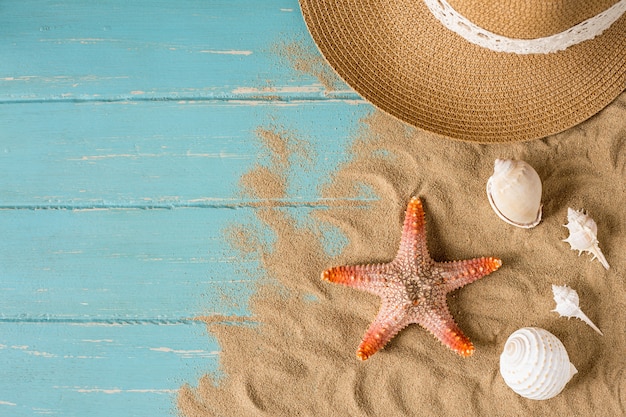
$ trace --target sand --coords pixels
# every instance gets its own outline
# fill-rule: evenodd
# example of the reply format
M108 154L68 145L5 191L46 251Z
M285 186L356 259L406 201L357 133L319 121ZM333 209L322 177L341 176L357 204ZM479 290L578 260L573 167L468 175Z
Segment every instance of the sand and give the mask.
M270 52L279 58L280 64L293 68L300 76L315 77L327 92L333 91L343 84L343 82L327 63L323 57L312 48L306 46L304 39L288 39L275 43L272 47Z
M260 259L265 278L259 280L257 291L250 301L252 316L238 325L207 317L207 325L222 346L220 379L208 375L179 389L178 406L182 416L617 416L626 414L626 263L622 255L626 240L626 124L626 92L601 113L579 126L544 140L502 145L483 145L450 141L405 126L376 110L363 120L348 161L337 170L321 192L329 205L313 208L307 222L296 221L280 202L284 200L291 154L302 151L296 138L282 131L257 131L268 150L279 153L265 166L258 166L241 179L245 194L271 203L255 209L261 224L275 232L276 242L263 245L262 230L236 224L226 233L235 251ZM416 324L406 328L378 353L364 363L355 357L356 348L380 304L378 297L319 280L321 271L335 265L391 261L397 250L405 206L412 195L420 195L425 205L429 249L434 260L452 260L491 255L503 259L502 269L449 295L448 303L453 316L477 349L470 358L459 357ZM563 342L578 372L559 396L547 401L525 400L507 387L499 374L499 357L506 339L514 330L533 325L552 332ZM484 191L496 158L523 158L536 169L543 181L543 221L529 231L504 224L491 210ZM568 234L565 225L568 207L587 210L597 223L600 246L612 268L607 271L587 253L580 256L562 241ZM604 333L602 337L580 320L561 318L555 313L550 284L567 285L577 290L582 308ZM323 231L335 226L347 239L347 244L339 254L329 256ZM360 203L354 199L364 194L363 184L377 197L374 202Z

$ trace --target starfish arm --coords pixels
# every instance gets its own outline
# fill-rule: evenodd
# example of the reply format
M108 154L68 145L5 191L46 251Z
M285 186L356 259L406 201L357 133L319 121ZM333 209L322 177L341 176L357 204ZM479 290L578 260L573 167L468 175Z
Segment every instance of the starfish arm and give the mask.
M362 341L357 350L357 357L362 360L366 360L379 350L383 348L397 333L409 324L402 312L402 308L396 308L383 304L377 316L368 329L363 337Z
M441 276L443 277L446 288L446 293L462 287L483 277L500 268L502 264L501 260L493 257L484 257L467 260L450 262L445 262L437 263L437 268L441 269Z
M465 336L454 320L447 307L445 307L421 316L416 322L429 331L443 344L461 356L466 357L471 356L474 351L474 346L467 336Z
M373 264L369 265L345 266L334 267L326 270L321 274L323 280L347 286L374 294L380 296L384 288L395 284L388 280L388 276L382 271L386 268L384 264Z
M413 197L408 204L405 215L399 250L396 258L396 262L403 263L407 261L414 262L418 264L426 264L431 262L430 256L428 252L426 241L425 215L421 200L417 197Z
M360 359L365 360L382 348L401 330L410 323L417 323L428 330L445 345L462 356L470 356L474 350L472 343L461 331L449 311L446 302L446 294L478 279L498 269L501 265L501 260L491 257L451 262L434 262L429 256L426 243L425 216L422 204L419 198L413 197L407 206L398 253L392 262L386 264L370 265L342 266L331 268L323 272L322 279L368 292L381 297L382 305L377 317L367 330L357 351L357 355Z

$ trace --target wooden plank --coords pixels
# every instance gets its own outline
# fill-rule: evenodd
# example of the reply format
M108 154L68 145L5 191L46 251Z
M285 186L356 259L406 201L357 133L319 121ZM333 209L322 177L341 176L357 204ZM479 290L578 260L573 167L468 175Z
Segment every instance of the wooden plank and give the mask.
M246 268L254 269L257 260L237 258L229 249L223 230L239 221L244 221L251 214L249 210L217 209L181 209L177 210L94 210L69 211L49 210L0 210L0 294L0 319L4 321L96 321L107 323L143 322L173 323L210 313L247 315L246 300L254 289L251 276L241 273Z
M0 248L1 317L3 330L12 325L5 346L36 346L31 359L40 361L23 364L9 355L0 366L20 381L0 390L11 394L10 399L0 399L12 415L37 415L42 412L63 415L83 415L90 409L92 415L173 415L172 392L185 382L195 383L201 374L214 371L218 365L218 356L182 364L147 358L145 352L125 353L133 341L158 348L164 343L149 343L153 338L180 339L179 352L194 351L193 345L208 340L203 333L194 342L171 334L156 323L184 326L190 316L213 313L246 315L245 302L251 288L239 269L246 267L240 258L235 264L223 240L223 229L234 223L251 221L253 206L229 210L230 202L244 202L238 195L238 176L258 163L267 163L271 155L254 134L255 128L276 125L309 142L313 149L308 174L292 172L290 192L301 211L309 200L317 198L316 185L326 180L325 173L346 157L343 151L352 133L342 120L356 120L368 107L337 102L319 102L277 107L268 102L258 106L232 104L212 107L204 104L141 103L128 109L120 104L45 104L51 110L39 113L42 103L9 106L17 122L12 125L14 142L6 143L1 169L5 170L6 187L0 196L29 191L18 198L6 199L0 212L0 232L4 238ZM121 340L119 349L112 350L106 369L120 369L130 356L140 364L131 370L150 379L152 386L115 371L101 383L101 359L96 357L100 345L85 345L79 365L69 357L55 362L45 354L59 350L46 344L60 338L71 339L76 328L96 322L96 329L107 328L107 340ZM174 113L172 120L190 119L171 137L160 137L150 121ZM198 158L202 163L194 168L195 153L209 154L225 143L241 154L248 145L248 158ZM144 150L133 157L106 158L90 151L104 145L108 154L137 151L128 144L133 143ZM68 380L43 379L40 386L28 369L50 375L68 374ZM17 336L31 325L41 338L37 345ZM158 385L164 378L153 372L154 367L166 367L175 383ZM131 322L138 331L129 342L117 333L125 332ZM193 129L206 129L208 137L193 137ZM174 209L138 210L143 207L170 207ZM163 153L157 157L145 150L155 148ZM207 125L196 126L207 115L211 115ZM147 174L154 173L158 180L151 185ZM229 134L245 123L241 135ZM55 189L54 198L44 192ZM220 176L210 176L220 168ZM128 122L107 123L120 119Z
M240 193L240 177L258 164L271 164L272 153L255 132L262 127L305 142L307 155L287 170L288 200L284 202L297 217L306 214L308 205L319 201L318 187L344 158L359 117L372 110L343 83L325 78L329 73L305 29L296 0L167 1L159 0L81 2L66 0L28 0L3 4L0 23L0 159L0 370L0 415L33 416L44 414L71 416L161 416L177 414L172 398L183 383L194 383L204 374L218 372L219 347L202 324L189 319L204 314L247 315L246 301L251 291L258 259L236 257L225 240L225 231L233 224L255 225L255 201Z
M302 44L304 52L316 50L306 32L297 0L231 0L226 2L187 0L147 0L128 2L113 0L94 2L25 0L4 5L0 18L0 35L4 41L0 47L0 102L44 101L48 100L101 101L170 99L174 100L248 98L269 97L290 99L307 97L317 99L326 97L326 88L315 76L300 72L287 64L294 49L280 52L282 48L295 42ZM336 87L331 95L357 97L343 83L334 81Z
M214 338L207 333L204 324L199 322L174 325L106 325L99 323L0 323L0 367L2 374L0 381L0 415L13 417L47 415L70 417L153 416L176 415L175 398L178 388L187 381L195 381L205 373L217 371L219 348Z
M69 208L122 207L175 207L222 206L241 202L239 183L241 175L260 163L268 164L272 153L255 132L261 127L304 142L308 159L291 171L290 194L301 201L312 201L318 197L316 186L329 179L325 175L346 159L346 149L358 119L371 109L370 105L360 102L330 101L279 103L262 101L199 103L156 102L126 103L31 103L0 106L0 194L0 207Z

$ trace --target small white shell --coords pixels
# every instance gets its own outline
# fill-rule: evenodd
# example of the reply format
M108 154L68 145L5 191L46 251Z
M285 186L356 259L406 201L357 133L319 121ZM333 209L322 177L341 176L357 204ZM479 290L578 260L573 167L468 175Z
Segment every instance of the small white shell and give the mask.
M496 159L494 166L494 173L488 180L486 189L489 202L496 214L504 221L515 226L523 228L530 228L536 226L541 220L542 211L541 207L542 185L538 174L529 164L522 160Z
M562 317L575 317L585 322L586 323L601 335L604 335L599 329L582 311L579 307L579 296L575 290L567 286L562 286L552 285L553 296L556 303L556 307L553 311L558 313Z
M609 270L609 265L601 251L598 245L597 234L597 226L594 220L582 211L584 210L577 211L568 207L568 224L564 225L569 231L569 237L563 241L570 244L572 250L579 250L579 255L584 251L590 252L593 256L592 260L597 258L604 267Z
M577 371L574 365L570 363L568 355L561 341L551 333L543 329L531 327L519 329L510 335L506 342L500 358L500 372L506 384L518 394L529 399L542 400L552 398L561 392L567 383Z

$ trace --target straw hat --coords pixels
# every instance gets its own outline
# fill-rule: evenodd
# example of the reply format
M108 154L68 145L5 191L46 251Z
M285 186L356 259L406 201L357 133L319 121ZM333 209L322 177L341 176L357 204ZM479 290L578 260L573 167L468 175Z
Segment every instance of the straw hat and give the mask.
M626 0L498 0L300 0L303 16L314 40L329 63L352 88L377 107L414 126L456 139L481 142L505 142L534 139L560 132L589 118L614 100L626 87Z

